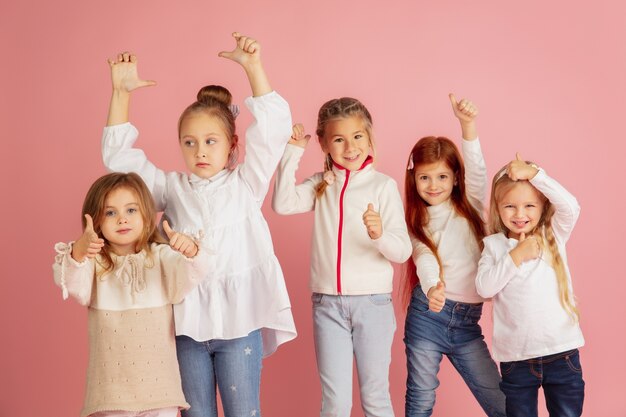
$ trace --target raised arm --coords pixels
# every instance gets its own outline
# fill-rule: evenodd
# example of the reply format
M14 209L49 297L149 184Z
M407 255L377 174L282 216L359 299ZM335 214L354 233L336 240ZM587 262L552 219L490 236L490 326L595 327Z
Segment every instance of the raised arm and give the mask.
M252 90L253 97L260 97L273 91L268 78L261 61L261 47L257 40L234 31L232 35L236 42L235 48L231 51L221 51L218 56L231 60L240 64L246 73Z
M474 103L466 99L462 99L458 102L453 94L449 95L454 115L459 121L463 139L461 148L465 165L465 180L466 192L470 202L479 212L483 217L484 213L484 202L486 198L488 182L487 171L476 129L476 118L478 114L478 110Z
M156 82L140 79L137 72L137 57L127 52L117 54L117 59L107 59L111 70L112 92L107 122L107 126L122 124L128 122L129 118L129 105L131 92L138 88L156 85Z
M295 174L300 160L310 139L310 135L306 134L302 124L297 124L293 126L292 135L278 166L272 202L272 209L279 214L285 215L301 213L313 210L315 206L315 189L316 183L313 179L309 179L300 185L296 185L296 178Z

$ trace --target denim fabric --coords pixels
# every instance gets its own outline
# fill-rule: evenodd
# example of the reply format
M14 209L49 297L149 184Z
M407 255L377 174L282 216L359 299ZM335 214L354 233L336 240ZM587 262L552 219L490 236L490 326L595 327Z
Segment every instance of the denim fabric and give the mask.
M202 342L196 341L186 336L176 336L177 352L181 375L183 392L191 408L181 412L182 417L217 417L216 385L219 389L225 417L260 417L260 379L262 363L262 340L260 330L255 330L245 337L227 340L216 339Z
M406 319L404 340L407 358L407 388L405 402L405 416L410 417L424 417L432 414L436 396L435 391L439 385L438 374L444 353L459 373L487 415L491 417L505 417L505 398L499 387L500 377L496 364L491 357L478 323L482 313L482 304L471 304L457 302L447 299L441 312L435 313L428 309L428 299L418 285L413 292Z
M355 359L363 411L366 417L394 417L389 390L389 368L391 360L391 347L396 326L391 294L385 294L337 296L314 293L312 297L315 345L317 362L322 388L321 417L350 417L352 400L353 357Z
M581 416L583 407L584 395L584 384L578 349L566 352L516 362L502 362L500 366L502 377L501 389L506 394L506 411L508 417L533 417L538 416L538 393L539 387L543 388L548 411L551 417L574 417Z

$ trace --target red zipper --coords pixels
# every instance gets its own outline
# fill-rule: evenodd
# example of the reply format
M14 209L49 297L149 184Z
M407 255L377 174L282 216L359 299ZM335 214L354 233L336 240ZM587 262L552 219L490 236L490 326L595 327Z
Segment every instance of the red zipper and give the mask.
M337 264L337 293L341 295L341 270L342 248L342 242L343 220L343 200L345 192L347 187L351 171L345 169L346 175L345 181L340 194L339 207L339 214L338 237L338 241Z

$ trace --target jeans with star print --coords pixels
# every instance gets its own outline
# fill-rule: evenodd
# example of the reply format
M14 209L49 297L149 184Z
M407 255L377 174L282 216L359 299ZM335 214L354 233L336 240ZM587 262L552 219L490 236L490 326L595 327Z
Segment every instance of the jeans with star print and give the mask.
M219 389L225 417L260 417L260 381L262 362L262 339L260 330L256 330L244 337L227 340L218 339L200 342L185 336L176 336L176 345L184 395L191 408L181 412L182 417L218 417L216 389Z

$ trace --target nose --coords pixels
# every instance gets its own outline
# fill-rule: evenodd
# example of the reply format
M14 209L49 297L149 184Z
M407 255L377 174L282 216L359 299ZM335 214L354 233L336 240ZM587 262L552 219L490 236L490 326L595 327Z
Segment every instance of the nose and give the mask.
M127 223L127 219L126 216L122 215L120 215L117 220L117 224L123 224Z
M349 138L345 142L345 149L349 151L355 148L355 142L354 140Z
M196 156L197 157L199 158L206 157L207 153L206 154L206 149L204 144L200 143L197 149Z

